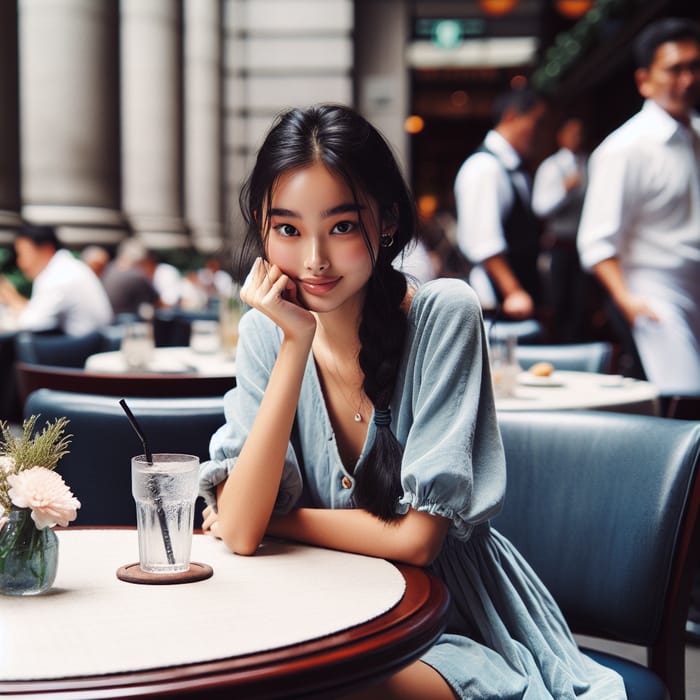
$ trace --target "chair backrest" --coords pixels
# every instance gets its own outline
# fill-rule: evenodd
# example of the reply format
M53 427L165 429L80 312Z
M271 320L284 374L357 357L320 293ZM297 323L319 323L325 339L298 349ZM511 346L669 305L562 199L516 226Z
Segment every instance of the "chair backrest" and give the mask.
M700 395L671 395L666 398L666 409L665 413L666 417L688 420L700 421Z
M66 431L73 435L69 454L62 458L56 468L81 503L75 525L136 525L136 518L131 489L130 457L143 453L143 448L116 397L109 397L41 389L28 396L24 416L38 415L37 428L42 429L46 422L65 415L70 421ZM179 452L197 455L202 460L207 459L210 436L225 422L222 397L218 397L197 398L126 398L127 403L147 436L151 452Z
M518 344L526 345L539 342L542 338L543 334L543 329L541 323L535 319L530 319L519 321L508 321L500 319L487 319L485 322L487 332L489 339L505 339L511 336L515 337Z
M581 371L603 373L609 373L612 367L613 347L612 343L605 341L596 341L592 342L555 345L519 345L516 350L516 357L524 370L541 361L550 362L556 369L574 371Z
M552 593L574 632L646 646L650 667L664 680L673 698L684 697L684 630L700 538L698 511L700 503L700 481L697 476L700 447L700 424L642 415L568 411L564 412L503 412L498 415L507 459L508 487L503 509L493 522L494 527L509 538L535 570Z
M25 363L50 365L79 368L84 366L86 358L105 349L105 337L99 330L80 336L72 336L61 334L43 334L24 331L17 334L15 341L15 351L17 360Z
M25 401L31 392L41 388L48 388L64 391L115 396L136 396L152 398L222 396L235 385L235 377L210 376L193 374L151 373L109 373L22 363L16 363L17 382L21 401Z

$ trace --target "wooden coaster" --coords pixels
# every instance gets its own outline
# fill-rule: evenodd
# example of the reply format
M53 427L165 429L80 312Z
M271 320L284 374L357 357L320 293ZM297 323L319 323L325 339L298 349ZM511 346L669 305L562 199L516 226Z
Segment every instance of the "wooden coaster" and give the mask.
M122 566L116 572L117 578L123 581L131 583L159 585L166 584L177 584L193 582L207 579L213 575L213 571L212 567L206 564L195 562L190 562L190 567L187 571L170 574L163 574L149 573L142 570L138 562Z

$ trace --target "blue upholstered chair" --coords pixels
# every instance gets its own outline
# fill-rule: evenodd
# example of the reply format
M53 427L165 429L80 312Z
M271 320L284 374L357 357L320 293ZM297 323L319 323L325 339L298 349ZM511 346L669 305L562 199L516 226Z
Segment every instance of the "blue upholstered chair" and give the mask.
M61 334L43 334L24 331L17 334L15 341L15 353L17 361L33 364L37 364L81 368L89 356L107 349L105 337L99 330L80 336L72 336Z
M519 345L516 350L516 357L523 369L526 370L537 362L545 361L550 362L557 370L584 371L588 372L607 373L611 372L613 349L612 343L604 341L553 345Z
M508 537L536 570L557 601L575 633L647 647L648 667L599 651L586 652L602 663L617 670L624 678L630 700L663 700L668 690L671 700L685 698L684 631L690 598L691 581L700 549L698 458L700 454L700 423L637 415L574 411L570 412L503 412L498 415L507 458L508 486L503 510L493 521L493 526Z
M515 337L519 345L527 345L540 342L543 336L543 329L541 323L535 319L528 319L520 321L511 321L500 319L485 319L486 331L490 339L505 339L511 336Z
M37 428L42 429L46 422L65 415L70 421L66 431L73 435L69 454L63 457L56 468L81 503L75 525L136 525L136 516L131 490L130 457L143 453L142 445L118 402L118 398L45 389L40 389L31 393L25 405L24 416L38 415ZM127 398L127 403L147 435L151 452L180 452L197 455L202 460L207 459L209 439L215 430L225 422L222 396L197 398ZM201 526L201 518L195 517L195 527Z

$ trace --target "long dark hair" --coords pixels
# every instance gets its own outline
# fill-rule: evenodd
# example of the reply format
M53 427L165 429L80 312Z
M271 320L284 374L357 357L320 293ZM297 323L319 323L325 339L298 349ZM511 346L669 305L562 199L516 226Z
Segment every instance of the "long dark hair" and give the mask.
M251 260L265 254L266 222L270 219L271 193L280 175L290 170L320 162L346 181L357 203L361 195L372 197L378 206L380 222L397 226L391 247L380 246L376 257L366 230L362 229L373 264L373 272L368 283L359 331L361 347L358 360L364 375L363 389L374 405L375 411L388 409L394 389L406 335L407 320L402 305L407 289L406 278L391 264L416 234L417 222L414 201L388 143L369 122L351 108L338 105L319 105L304 110L294 109L279 115L258 153L255 165L241 192L240 207L248 229L239 257L239 277L250 269ZM396 519L396 504L402 493L400 478L402 449L388 425L377 425L375 438L362 470L356 476L355 503L387 521Z

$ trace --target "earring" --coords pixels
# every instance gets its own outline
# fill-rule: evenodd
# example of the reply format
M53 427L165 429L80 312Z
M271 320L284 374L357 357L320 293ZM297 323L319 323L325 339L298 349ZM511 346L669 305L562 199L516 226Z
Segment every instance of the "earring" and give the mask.
M392 246L394 242L394 234L382 234L380 237L380 246L384 248L388 248Z

